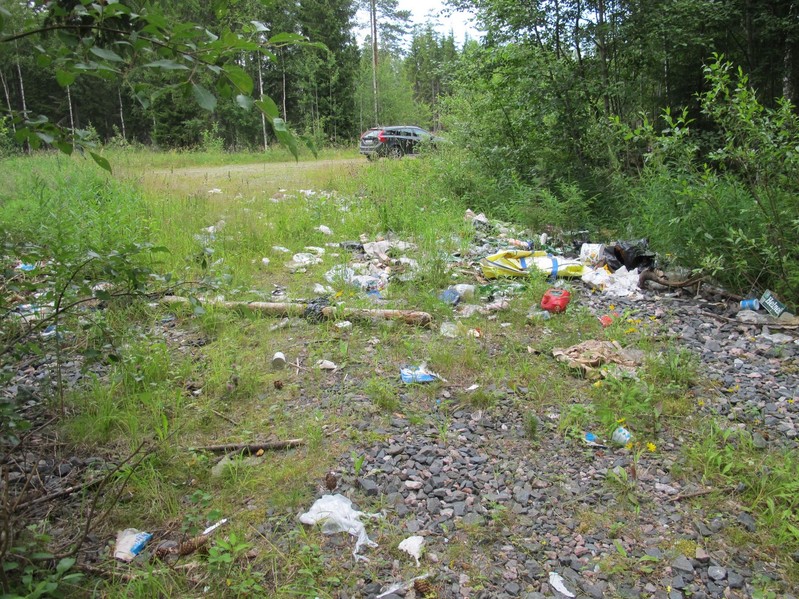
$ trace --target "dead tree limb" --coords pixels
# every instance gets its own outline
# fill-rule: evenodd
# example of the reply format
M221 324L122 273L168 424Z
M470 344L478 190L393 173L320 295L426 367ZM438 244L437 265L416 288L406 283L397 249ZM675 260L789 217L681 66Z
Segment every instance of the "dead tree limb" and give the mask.
M338 319L367 320L379 319L392 320L399 320L411 325L422 326L428 325L432 320L431 314L421 311L344 308L328 306L320 310L321 316L328 320ZM228 301L207 301L207 305L238 311L253 312L275 317L304 316L309 305L303 303L289 303ZM168 305L189 305L189 299L177 296L166 296L161 299L161 303Z
M299 438L289 440L259 443L249 444L228 444L204 446L194 448L190 451L206 451L214 453L224 453L241 452L256 453L261 450L274 450L294 448L306 444L304 439Z
M89 488L99 483L104 480L102 476L88 481L59 490L59 491L17 504L14 508L17 510L41 503L45 503L58 498L75 493L84 489Z

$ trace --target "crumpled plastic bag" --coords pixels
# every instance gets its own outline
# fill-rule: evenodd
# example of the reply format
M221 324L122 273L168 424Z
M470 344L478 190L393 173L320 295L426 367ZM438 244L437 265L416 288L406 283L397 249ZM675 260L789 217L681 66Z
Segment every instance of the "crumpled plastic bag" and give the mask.
M565 349L559 348L553 349L552 354L557 360L565 362L571 367L581 369L588 377L593 377L603 375L600 367L607 364L615 364L621 369L631 372L640 364L640 359L632 353L626 350L616 341L607 341L589 340Z
M587 268L581 279L591 287L602 291L606 294L615 297L622 297L634 300L638 300L643 299L643 295L640 291L639 286L639 274L637 268L629 272L626 267L622 266L612 274L603 268L599 269Z
M605 261L609 268L614 271L624 266L629 270L637 268L642 270L646 270L654 266L656 258L656 254L649 249L647 239L641 239L632 241L620 241L605 247L604 252Z
M361 546L378 547L377 543L368 538L364 524L359 520L362 516L373 518L380 517L380 514L367 514L353 509L351 500L340 494L325 495L318 499L307 512L300 515L299 520L304 524L313 525L321 523L322 533L329 535L345 532L357 538L353 553L354 560L369 562L368 558L361 556L358 552Z
M531 272L540 272L555 277L581 277L585 267L578 261L549 255L541 251L535 252L520 250L504 250L480 259L480 265L483 275L488 279L508 276L512 277L519 276L527 276Z
M428 369L426 363L422 363L420 366L412 367L405 367L400 369L400 375L402 382L406 384L417 383L429 383L437 380L441 380L447 382L444 378Z

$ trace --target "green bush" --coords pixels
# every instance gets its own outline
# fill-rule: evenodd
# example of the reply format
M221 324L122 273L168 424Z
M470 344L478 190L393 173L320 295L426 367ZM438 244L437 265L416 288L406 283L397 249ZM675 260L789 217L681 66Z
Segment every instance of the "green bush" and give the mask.
M653 124L646 122L636 130L621 125L621 136L632 145L644 139L651 148L640 179L635 187L639 201L630 221L639 234L649 236L655 250L674 255L678 262L706 272L733 290L746 294L770 288L790 303L799 291L799 164L799 119L788 102L782 100L776 109L767 109L759 103L744 74L740 69L733 75L733 66L718 55L704 70L709 91L701 96L702 111L715 131L703 138L693 132L687 112L674 116L667 110L663 116L667 128L657 133Z

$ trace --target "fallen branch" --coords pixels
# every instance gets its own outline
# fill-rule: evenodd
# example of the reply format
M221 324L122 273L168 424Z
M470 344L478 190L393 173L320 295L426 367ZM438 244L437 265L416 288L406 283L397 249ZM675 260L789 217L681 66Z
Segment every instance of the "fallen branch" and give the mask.
M639 280L638 287L645 290L647 281L651 281L663 286L671 288L683 288L692 286L698 284L706 278L703 274L683 281L671 281L664 276L659 276L654 270L644 270L639 276Z
M727 492L733 489L729 487L724 487L722 488L711 488L689 493L677 495L668 499L672 502L676 502L680 501L684 499L688 499L706 495L716 492Z
M389 320L399 320L408 324L419 326L425 326L431 322L433 317L428 313L419 311L345 308L340 308L333 306L327 306L318 311L322 318L329 320L339 319L362 320L382 319ZM207 301L206 305L232 310L254 312L275 317L304 316L309 304L301 303L291 303L224 301ZM189 299L177 296L166 296L161 299L161 303L168 305L190 305Z
M214 453L224 453L241 452L256 453L259 451L286 449L297 447L306 444L304 439L299 438L289 440L250 444L228 444L204 446L193 448L190 451L206 451Z
M213 413L217 416L227 421L231 424L235 426L239 426L239 423L227 416L216 410L212 410Z
M38 504L47 502L60 497L65 496L95 485L104 480L104 477L93 479L80 484L68 487L56 492L27 501L16 504L13 508L16 510Z

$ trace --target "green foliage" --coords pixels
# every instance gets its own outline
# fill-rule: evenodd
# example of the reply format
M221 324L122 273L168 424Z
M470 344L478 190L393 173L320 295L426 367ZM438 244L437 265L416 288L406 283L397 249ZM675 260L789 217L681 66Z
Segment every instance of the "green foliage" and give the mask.
M799 165L796 149L799 144L799 119L788 102L780 102L775 109L763 107L750 87L748 78L740 69L734 73L731 63L718 56L704 70L709 90L700 97L703 115L719 129L716 138L703 138L695 133L685 110L677 117L665 111L666 130L657 133L653 124L646 122L636 131L622 126L622 136L630 143L641 137L647 138L652 148L641 177L637 232L649 235L654 248L675 255L680 262L706 272L734 290L746 293L771 288L789 302L799 292L799 262L795 258L799 245L799 208L795 200L798 191Z
M690 461L708 479L731 488L739 488L740 498L759 522L763 531L770 536L770 546L784 546L789 551L795 551L799 546L799 457L795 450L786 450L767 452L755 448L750 434L746 431L732 428L723 428L713 423L704 429L695 443L685 449Z

